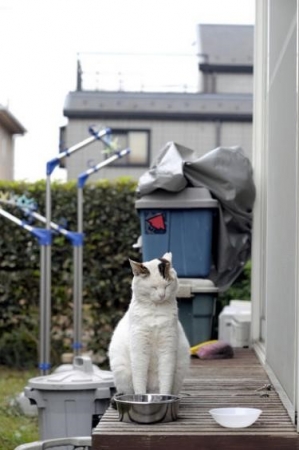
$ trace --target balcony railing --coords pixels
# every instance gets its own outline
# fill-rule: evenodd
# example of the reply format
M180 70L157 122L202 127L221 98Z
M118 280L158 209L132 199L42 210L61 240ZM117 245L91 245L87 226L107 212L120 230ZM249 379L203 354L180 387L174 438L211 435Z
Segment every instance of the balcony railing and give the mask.
M132 53L128 54L116 53L79 53L77 63L77 90L80 91L117 91L152 92L198 92L198 57L193 54L148 54Z

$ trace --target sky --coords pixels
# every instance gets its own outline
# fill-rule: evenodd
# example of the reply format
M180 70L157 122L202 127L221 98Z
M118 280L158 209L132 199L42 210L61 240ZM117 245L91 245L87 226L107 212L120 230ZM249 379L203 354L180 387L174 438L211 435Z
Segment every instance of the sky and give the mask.
M67 123L62 111L67 93L76 89L76 63L78 53L95 52L112 54L147 53L151 54L196 55L196 26L201 23L254 24L255 17L255 0L79 0L0 0L0 104L8 108L27 130L26 135L15 137L15 161L14 176L16 180L26 180L32 182L46 177L46 163L57 155L59 143L59 127ZM65 180L65 170L56 168L52 175L53 179Z

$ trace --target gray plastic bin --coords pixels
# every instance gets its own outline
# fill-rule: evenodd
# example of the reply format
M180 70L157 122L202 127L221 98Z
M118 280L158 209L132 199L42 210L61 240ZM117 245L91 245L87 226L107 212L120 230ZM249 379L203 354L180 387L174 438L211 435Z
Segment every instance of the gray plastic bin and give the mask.
M89 357L78 356L74 358L72 370L59 370L49 375L33 378L28 381L28 386L25 387L25 394L32 402L36 403L38 410L40 440L45 440L57 438L85 436L89 436L95 423L94 419L98 422L110 404L110 400L115 391L113 377L111 371L96 370Z
M215 313L216 302L218 295L219 289L215 286L211 280L205 279L179 279L179 287L177 295L177 299L179 312L179 318L189 341L190 346L193 346L211 339L212 335L212 330Z
M208 190L202 187L196 188L187 188L179 193L173 193L158 191L142 197L134 203L139 215L142 238L142 246L143 262L160 257L167 252L172 252L174 266L179 277L188 278L205 278L209 276L212 260L212 247L213 225L219 206L217 200L213 199Z

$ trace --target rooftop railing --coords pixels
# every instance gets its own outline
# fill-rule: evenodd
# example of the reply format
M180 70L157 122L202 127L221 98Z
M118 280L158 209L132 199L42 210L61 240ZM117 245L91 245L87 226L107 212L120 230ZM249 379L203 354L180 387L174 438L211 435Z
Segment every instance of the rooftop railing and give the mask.
M173 54L168 53L162 54L124 53L79 53L77 61L77 91L117 91L152 92L197 92L199 75L198 66L198 57L194 54Z

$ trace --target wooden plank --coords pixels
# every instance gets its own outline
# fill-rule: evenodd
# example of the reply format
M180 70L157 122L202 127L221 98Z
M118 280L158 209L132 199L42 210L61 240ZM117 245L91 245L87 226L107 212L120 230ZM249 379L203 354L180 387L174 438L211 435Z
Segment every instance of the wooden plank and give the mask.
M260 391L259 389L270 383L268 376L256 357L253 351L248 349L237 349L233 359L204 361L193 357L189 375L184 384L178 418L175 422L143 425L120 422L116 411L109 407L101 421L93 431L92 436L92 450L119 450L120 446L122 450L164 450L168 448L172 450L215 450L222 449L263 450L267 448L283 450L299 449L299 438L294 426L281 401L275 389ZM257 422L247 429L229 429L223 428L216 424L208 412L213 407L242 406L261 408L263 412ZM261 396L262 392L267 393L267 397Z

